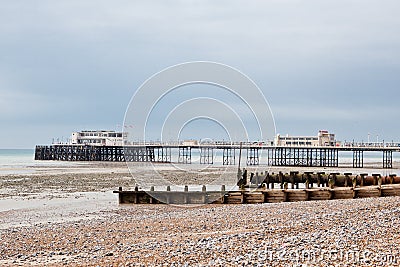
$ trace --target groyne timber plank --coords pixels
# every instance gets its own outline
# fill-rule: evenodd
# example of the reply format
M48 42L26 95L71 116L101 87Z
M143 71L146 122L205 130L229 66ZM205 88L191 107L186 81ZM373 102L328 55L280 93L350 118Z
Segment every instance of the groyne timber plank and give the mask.
M244 198L244 194L241 193L243 192L231 192L225 195L225 202L223 203L230 204L243 204L244 202L243 203Z
M365 187L363 188L359 188L355 189L356 192L355 197L358 198L364 198L375 197L379 197L381 196L381 192L379 188L375 187Z
M284 202L286 197L286 195L284 191L282 190L266 190L268 191L263 191L264 197L264 202L267 203L275 203Z
M382 188L381 191L381 196L384 197L396 196L400 196L400 192L399 188L387 187L386 188Z
M354 193L353 188L344 187L342 188L336 188L330 191L332 195L331 194L331 199L350 199L354 198Z
M250 204L264 203L265 199L264 194L260 192L252 192L250 193L245 193L244 198L244 202Z
M289 202L306 201L308 200L308 193L304 190L286 190L286 194L287 194L286 200Z
M307 190L308 192L308 200L312 201L317 200L329 200L331 197L331 193L329 190L321 189L310 189L312 190Z

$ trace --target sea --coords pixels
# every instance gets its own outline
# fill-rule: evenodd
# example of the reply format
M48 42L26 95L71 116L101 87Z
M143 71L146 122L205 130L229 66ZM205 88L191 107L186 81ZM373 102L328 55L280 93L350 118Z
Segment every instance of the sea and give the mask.
M66 166L70 165L74 165L77 163L67 162L45 161L34 161L34 149L0 149L0 175L15 174L25 174L34 172L35 167L47 167L64 165Z
M34 160L34 149L0 149L0 175L33 173L36 168L58 166L76 166L77 162L49 161L38 161ZM374 163L378 166L382 163L382 152L366 152L364 155L364 164ZM339 166L345 165L350 167L352 163L352 152L339 152ZM222 166L222 152L214 152L213 166ZM200 152L192 149L192 166L195 165L200 164ZM266 165L267 159L265 153L260 153L260 165ZM400 162L400 153L393 153L393 160L394 164ZM244 152L241 160L242 166L246 166L246 153ZM172 160L177 161L178 157L177 152L172 154ZM236 162L239 160L236 157Z
M14 167L25 166L28 164L34 164L34 149L0 149L0 165L3 167Z

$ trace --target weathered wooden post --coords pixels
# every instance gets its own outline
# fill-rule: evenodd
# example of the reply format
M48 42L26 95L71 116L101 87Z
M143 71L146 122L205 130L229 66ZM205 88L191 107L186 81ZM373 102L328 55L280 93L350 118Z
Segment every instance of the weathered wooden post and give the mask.
M138 186L135 186L134 191L135 191L134 200L134 204L137 204L138 202L138 190L139 192Z
M357 176L353 176L352 181L352 185L353 189L356 188L357 184Z
M325 182L324 180L325 176L324 178L325 172L318 172L317 174L318 176L317 181L318 187L320 187L321 183L323 187Z
M238 183L242 178L242 174L243 175L242 171L239 167L237 173L237 179Z
M380 174L372 174L373 178L373 184L375 187L378 183L378 177L382 177L381 176Z
M259 175L257 171L254 176L254 173L251 173L250 184L253 184L258 185L258 177Z
M339 173L332 173L330 174L332 181L333 179L332 183L333 181L333 186L335 186L336 185L337 175L339 175Z
M286 182L284 182L283 185L283 189L284 197L283 201L286 202L287 202L289 198L288 197L288 190L287 192L288 187L288 183Z
M121 193L122 189L122 187L119 187L120 194L119 192L118 196L119 204L122 204L123 202L123 194Z
M317 186L320 187L321 186L322 174L326 174L323 172L318 172L317 175Z
M268 190L270 187L269 182L270 184L270 175L267 171L266 176L265 180L264 178L264 183L266 183L266 186Z
M360 175L361 178L360 185L362 188L364 186L364 182L365 178L368 174L363 173L361 174Z
M348 180L352 181L350 177L352 174L353 173L344 173L345 177L344 186L347 187L348 185Z
M275 180L276 176L275 177L274 173L271 174L273 175L269 177L272 178L272 181L270 181L271 183L271 189L274 189Z
M291 189L294 189L295 184L294 177L295 174L292 172L290 172L290 176L289 177L291 185Z
M313 172L307 172L309 171L305 172L306 180L306 189L310 189L308 188L313 187L312 176Z
M330 179L329 177L328 184L329 188L332 189L335 187L335 181L333 177L331 177Z
M150 194L149 195L150 199L149 197L149 204L153 204L154 200L153 196ZM154 192L154 186L151 186L150 189L151 192Z
M225 185L221 185L221 192L225 192L225 190L226 192Z
M305 187L306 189L310 189L310 183L312 188L311 174L313 174L313 172L305 172Z
M396 174L390 174L389 177L389 183L392 184L393 184L394 177L396 177Z
M242 177L238 182L237 184L241 190L244 189L245 185L247 185L247 171L248 170L244 169Z
M202 187L202 203L204 203L205 204L207 199L206 196L206 187L204 184Z
M225 194L226 190L225 185L221 185L221 204L224 204L225 202Z
M379 191L379 195L380 197L384 196L382 194L382 178L380 174L377 178L378 189Z
M293 190L295 185L296 184L298 188L298 173L300 172L296 171L291 171L290 174L290 180L292 187Z
M264 183L262 183L261 188L262 190L266 190L266 184Z
M279 178L280 188L283 189L284 183L283 185L284 181L284 174L281 172L279 172Z
M170 193L169 193L171 190L171 188L169 184L166 189L167 193L165 194L166 196L166 204L170 204Z
M294 183L296 184L297 182L297 185L300 179L301 179L299 173L299 171L294 171L293 173Z
M284 188L284 190L288 190L288 182L284 182L283 184Z
M184 187L184 204L188 204L188 187L186 184Z

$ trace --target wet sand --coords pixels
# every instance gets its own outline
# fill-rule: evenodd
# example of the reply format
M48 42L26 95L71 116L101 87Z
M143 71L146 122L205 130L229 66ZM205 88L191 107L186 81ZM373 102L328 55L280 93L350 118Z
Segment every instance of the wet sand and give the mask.
M111 192L119 187L133 188L136 183L124 163L95 163L74 166L61 166L41 167L28 174L0 175L0 202L0 266L63 265L74 266L183 266L231 266L251 264L255 266L298 266L303 263L312 266L329 266L328 262L366 266L396 266L400 264L399 252L400 234L400 197L385 198L249 205L209 205L192 208L186 208L163 205L118 205L116 196ZM159 170L175 181L185 181L186 176L167 165L158 165ZM399 170L365 169L352 170L340 168L339 172L395 173ZM269 170L288 172L293 168L273 168ZM214 168L216 175L221 172L221 168ZM208 170L205 177L212 178ZM266 171L261 166L257 171Z

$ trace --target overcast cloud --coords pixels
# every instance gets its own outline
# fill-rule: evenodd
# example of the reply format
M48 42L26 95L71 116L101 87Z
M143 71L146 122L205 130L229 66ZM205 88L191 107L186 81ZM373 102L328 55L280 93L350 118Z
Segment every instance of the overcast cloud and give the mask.
M0 148L32 147L36 144L49 144L52 138L67 138L71 131L86 129L113 129L122 124L126 107L135 90L150 76L166 67L183 62L195 60L215 61L230 65L242 71L257 83L267 98L275 117L277 131L282 134L314 134L320 129L327 129L336 133L340 140L366 140L368 132L382 139L400 141L398 117L400 113L399 101L400 69L400 1L388 1L348 0L344 1L292 0L258 1L75 1L17 1L1 1L0 16Z

